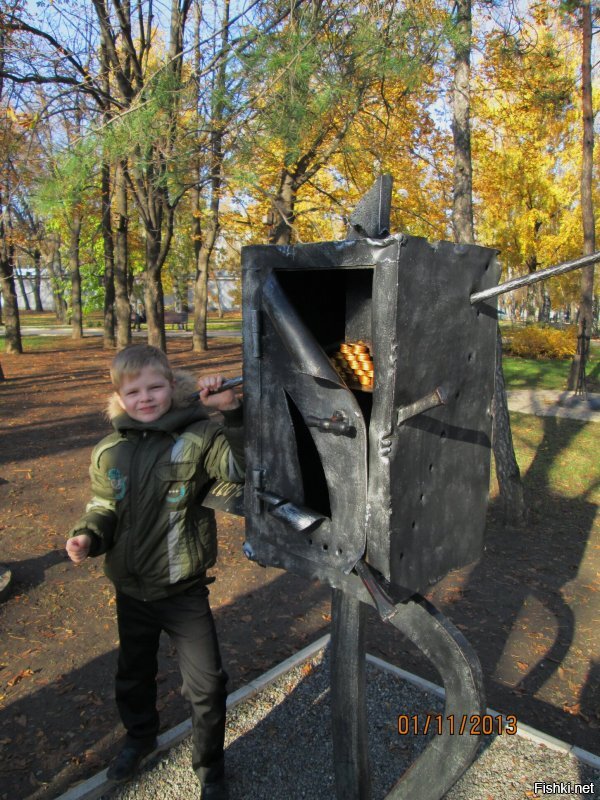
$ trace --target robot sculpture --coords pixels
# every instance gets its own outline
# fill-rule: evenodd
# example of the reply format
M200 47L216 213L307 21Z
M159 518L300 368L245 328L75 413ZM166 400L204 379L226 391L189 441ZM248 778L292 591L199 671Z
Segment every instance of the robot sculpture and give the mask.
M289 246L248 246L242 252L243 279L244 399L248 425L245 501L246 555L253 560L326 582L332 587L332 727L337 797L341 800L367 800L371 795L365 720L364 611L368 603L421 650L440 674L445 688L444 724L386 797L432 800L442 797L472 762L478 746L478 736L460 735L452 722L485 713L482 673L478 659L465 637L421 595L453 569L472 563L481 556L489 483L497 317L495 297L499 272L494 249L389 234L391 179L384 175L355 209L345 241Z

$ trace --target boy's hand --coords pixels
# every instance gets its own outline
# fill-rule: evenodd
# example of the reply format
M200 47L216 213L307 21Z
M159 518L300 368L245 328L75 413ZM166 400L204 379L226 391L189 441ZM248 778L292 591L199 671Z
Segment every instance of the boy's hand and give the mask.
M85 560L89 552L92 540L90 534L79 534L68 539L66 543L66 550L69 557L75 564L78 564Z
M232 388L219 393L219 388L225 379L221 374L204 376L198 380L199 394L199 398L203 405L222 411L234 410L240 406L240 402Z

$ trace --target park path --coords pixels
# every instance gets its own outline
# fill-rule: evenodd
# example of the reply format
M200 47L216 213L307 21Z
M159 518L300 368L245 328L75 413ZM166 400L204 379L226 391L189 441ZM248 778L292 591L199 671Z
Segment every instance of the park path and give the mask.
M72 328L67 326L61 327L49 327L21 326L21 336L65 336L70 337L72 333ZM207 333L208 338L241 338L241 330L232 328L230 329L222 329L208 330ZM192 330L182 330L171 327L166 329L166 336L192 337ZM84 337L93 336L102 336L104 332L101 327L92 328L86 327L84 330ZM137 338L143 336L144 340L147 336L147 332L145 331L132 331L132 335Z
M600 394L588 393L587 400L569 391L529 389L525 390L507 391L508 408L512 411L539 416L554 416L592 422L600 422Z

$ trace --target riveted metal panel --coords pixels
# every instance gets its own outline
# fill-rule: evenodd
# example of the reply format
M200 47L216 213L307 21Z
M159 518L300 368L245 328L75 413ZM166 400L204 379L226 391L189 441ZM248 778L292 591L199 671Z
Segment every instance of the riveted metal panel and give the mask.
M474 561L481 555L489 484L491 436L491 408L494 381L496 322L495 302L470 306L469 297L474 290L496 284L498 273L494 250L443 243L430 244L424 239L406 236L396 264L388 263L377 273L373 293L375 382L369 437L369 510L368 561L395 585L421 592L452 569ZM402 410L439 388L445 404L403 420Z

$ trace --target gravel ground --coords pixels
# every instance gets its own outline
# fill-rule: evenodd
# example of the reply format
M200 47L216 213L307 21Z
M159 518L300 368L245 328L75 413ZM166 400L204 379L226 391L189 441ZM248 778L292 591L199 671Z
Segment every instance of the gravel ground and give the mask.
M226 751L230 800L331 800L335 797L329 717L329 675L328 650L321 650L317 655L286 673L255 695L230 709L228 716ZM557 798L586 797L600 798L600 769L593 769L572 757L518 736L504 734L485 738L474 764L446 796L447 800L519 800L550 795ZM398 714L443 713L443 705L437 696L425 692L375 665L367 663L367 702L371 767L374 800L384 797L427 742L425 737L399 736L397 724ZM199 788L191 766L191 745L188 737L176 746L152 759L134 782L101 794L103 800L186 800L199 797ZM556 785L533 788L536 782Z

